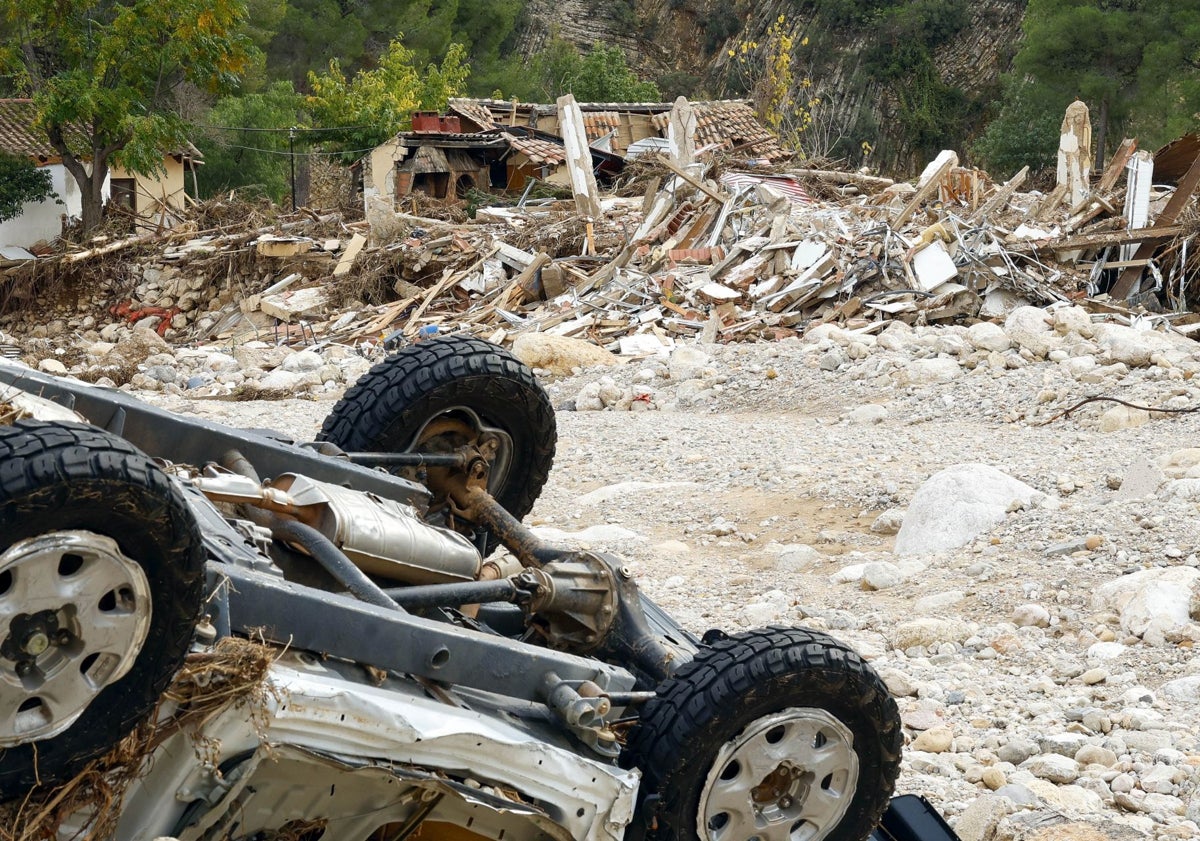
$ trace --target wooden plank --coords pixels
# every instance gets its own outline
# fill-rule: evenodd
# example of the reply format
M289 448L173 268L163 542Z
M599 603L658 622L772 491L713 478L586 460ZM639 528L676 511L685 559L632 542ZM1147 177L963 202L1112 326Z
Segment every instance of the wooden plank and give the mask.
M1200 155L1197 155L1190 167L1178 184L1177 189L1156 221L1156 226L1172 225L1187 206L1200 183ZM1124 270L1110 291L1112 297L1119 300L1127 299L1135 290L1145 269L1135 266ZM1148 241L1141 244L1133 257L1134 261L1152 258L1158 246L1158 242Z
M494 245L486 254L482 256L468 268L457 272L450 272L430 289L410 318L405 328L406 332L410 331L434 300L446 290L475 270L496 253L497 249Z
M1048 217L1063 201L1066 198L1069 188L1067 184L1061 184L1056 186L1040 206L1038 206L1032 215L1036 221L1040 221Z
M650 211L655 199L661 185L661 176L656 175L649 180L643 197L642 212L643 216L647 215Z
M1100 194L1106 193L1113 189L1123 172L1128 162L1137 148L1137 139L1125 138L1114 155L1096 187L1096 192Z
M925 201L938 189L946 175L953 167L953 161L947 159L932 175L923 186L919 188L910 201L890 223L892 228L898 228L907 222L920 206Z
M355 233L340 256L332 274L336 277L349 273L355 260L366 244L366 239L363 235Z
M975 212L968 219L973 222L985 220L992 213L1006 206L1011 197L1026 179L1029 171L1029 166L1025 166L1007 182Z
M673 173L718 203L724 203L729 197L719 192L713 190L701 181L677 166L673 163L667 160L661 160L660 163Z
M1016 253L1026 253L1040 251L1070 251L1089 248L1120 245L1147 240L1159 241L1176 237L1184 233L1184 227L1179 225L1167 225L1130 231L1126 230L1092 234L1085 234L1073 237L1022 242L1006 243L1007 250Z

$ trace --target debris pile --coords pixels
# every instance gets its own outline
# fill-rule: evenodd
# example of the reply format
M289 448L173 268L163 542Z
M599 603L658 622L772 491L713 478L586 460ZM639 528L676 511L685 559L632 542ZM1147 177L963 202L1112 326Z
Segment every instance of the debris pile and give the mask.
M650 152L629 169L642 196L626 181L604 195L585 183L571 199L480 207L466 220L455 205L451 221L396 211L356 223L306 210L259 227L184 227L95 245L88 250L20 262L0 270L1 325L41 346L12 348L37 363L53 352L52 367L122 385L138 374L153 379L145 359L98 364L137 328L147 328L170 342L251 355L269 371L274 347L343 346L342 361L439 332L468 331L503 344L531 334L584 339L627 358L667 354L680 338L720 343L788 338L829 322L864 335L876 335L890 326L1003 321L1021 307L1073 303L1127 326L1146 312L1185 336L1199 329L1200 316L1188 311L1196 298L1194 192L1200 180L1200 140L1187 137L1151 156L1126 140L1097 183L1071 206L1067 195L1079 190L1077 169L1053 192L1022 192L1026 170L1000 185L943 151L913 184L837 170L738 166L738 161L701 154L691 164ZM297 383L282 377L261 390L292 389ZM344 382L327 369L321 382Z

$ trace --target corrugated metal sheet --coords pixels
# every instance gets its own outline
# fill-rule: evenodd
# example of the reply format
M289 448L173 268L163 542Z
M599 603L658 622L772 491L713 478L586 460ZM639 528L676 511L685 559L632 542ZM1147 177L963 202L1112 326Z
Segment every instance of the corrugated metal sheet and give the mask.
M764 175L742 172L726 172L719 177L721 184L732 190L751 185L766 184L785 195L794 202L808 204L813 203L812 197L807 194L797 180L789 176L775 175Z

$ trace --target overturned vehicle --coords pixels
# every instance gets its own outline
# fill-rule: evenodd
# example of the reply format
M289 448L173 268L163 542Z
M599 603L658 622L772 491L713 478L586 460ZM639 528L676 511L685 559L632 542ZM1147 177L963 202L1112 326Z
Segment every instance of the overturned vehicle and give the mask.
M421 839L704 839L708 841L858 841L870 835L888 804L899 767L902 738L897 707L874 671L848 647L816 631L781 627L695 637L642 594L620 557L548 546L521 524L546 480L554 452L554 413L531 371L498 347L452 335L412 346L378 364L341 398L312 444L177 416L118 393L0 363L0 400L9 412L0 434L0 817L14 838L336 839L342 841Z

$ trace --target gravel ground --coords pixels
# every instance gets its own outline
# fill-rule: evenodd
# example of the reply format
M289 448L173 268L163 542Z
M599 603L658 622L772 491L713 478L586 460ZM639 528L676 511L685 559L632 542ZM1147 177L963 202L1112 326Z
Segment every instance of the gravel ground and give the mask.
M558 412L559 450L549 484L527 521L567 543L620 552L628 557L646 591L697 631L785 622L828 630L869 657L898 697L909 740L899 789L925 794L957 827L964 840L1182 838L1200 836L1200 676L1192 646L1200 632L1194 623L1166 634L1132 631L1120 605L1097 594L1099 586L1139 571L1185 572L1196 567L1200 536L1196 499L1180 482L1164 484L1149 462L1200 443L1200 414L1153 414L1145 424L1103 433L1101 417L1113 404L1090 404L1068 418L1044 422L1088 394L1106 393L1135 403L1182 408L1200 403L1187 366L1113 367L1101 376L1080 378L1061 360L978 366L949 381L926 383L895 375L906 360L938 357L937 335L949 341L960 333L930 331L935 338L903 349L885 366L880 355L828 359L839 346L801 341L704 349L700 389L663 378L667 363L634 363L547 382ZM941 469L965 463L988 464L1044 494L960 548L896 556L894 526L920 486ZM241 403L152 395L155 402L214 419L311 437L332 405L331 398ZM648 384L655 393L632 411L574 411L604 377L619 388ZM1163 594L1188 589L1192 579L1167 578ZM1146 473L1170 491L1135 488Z

